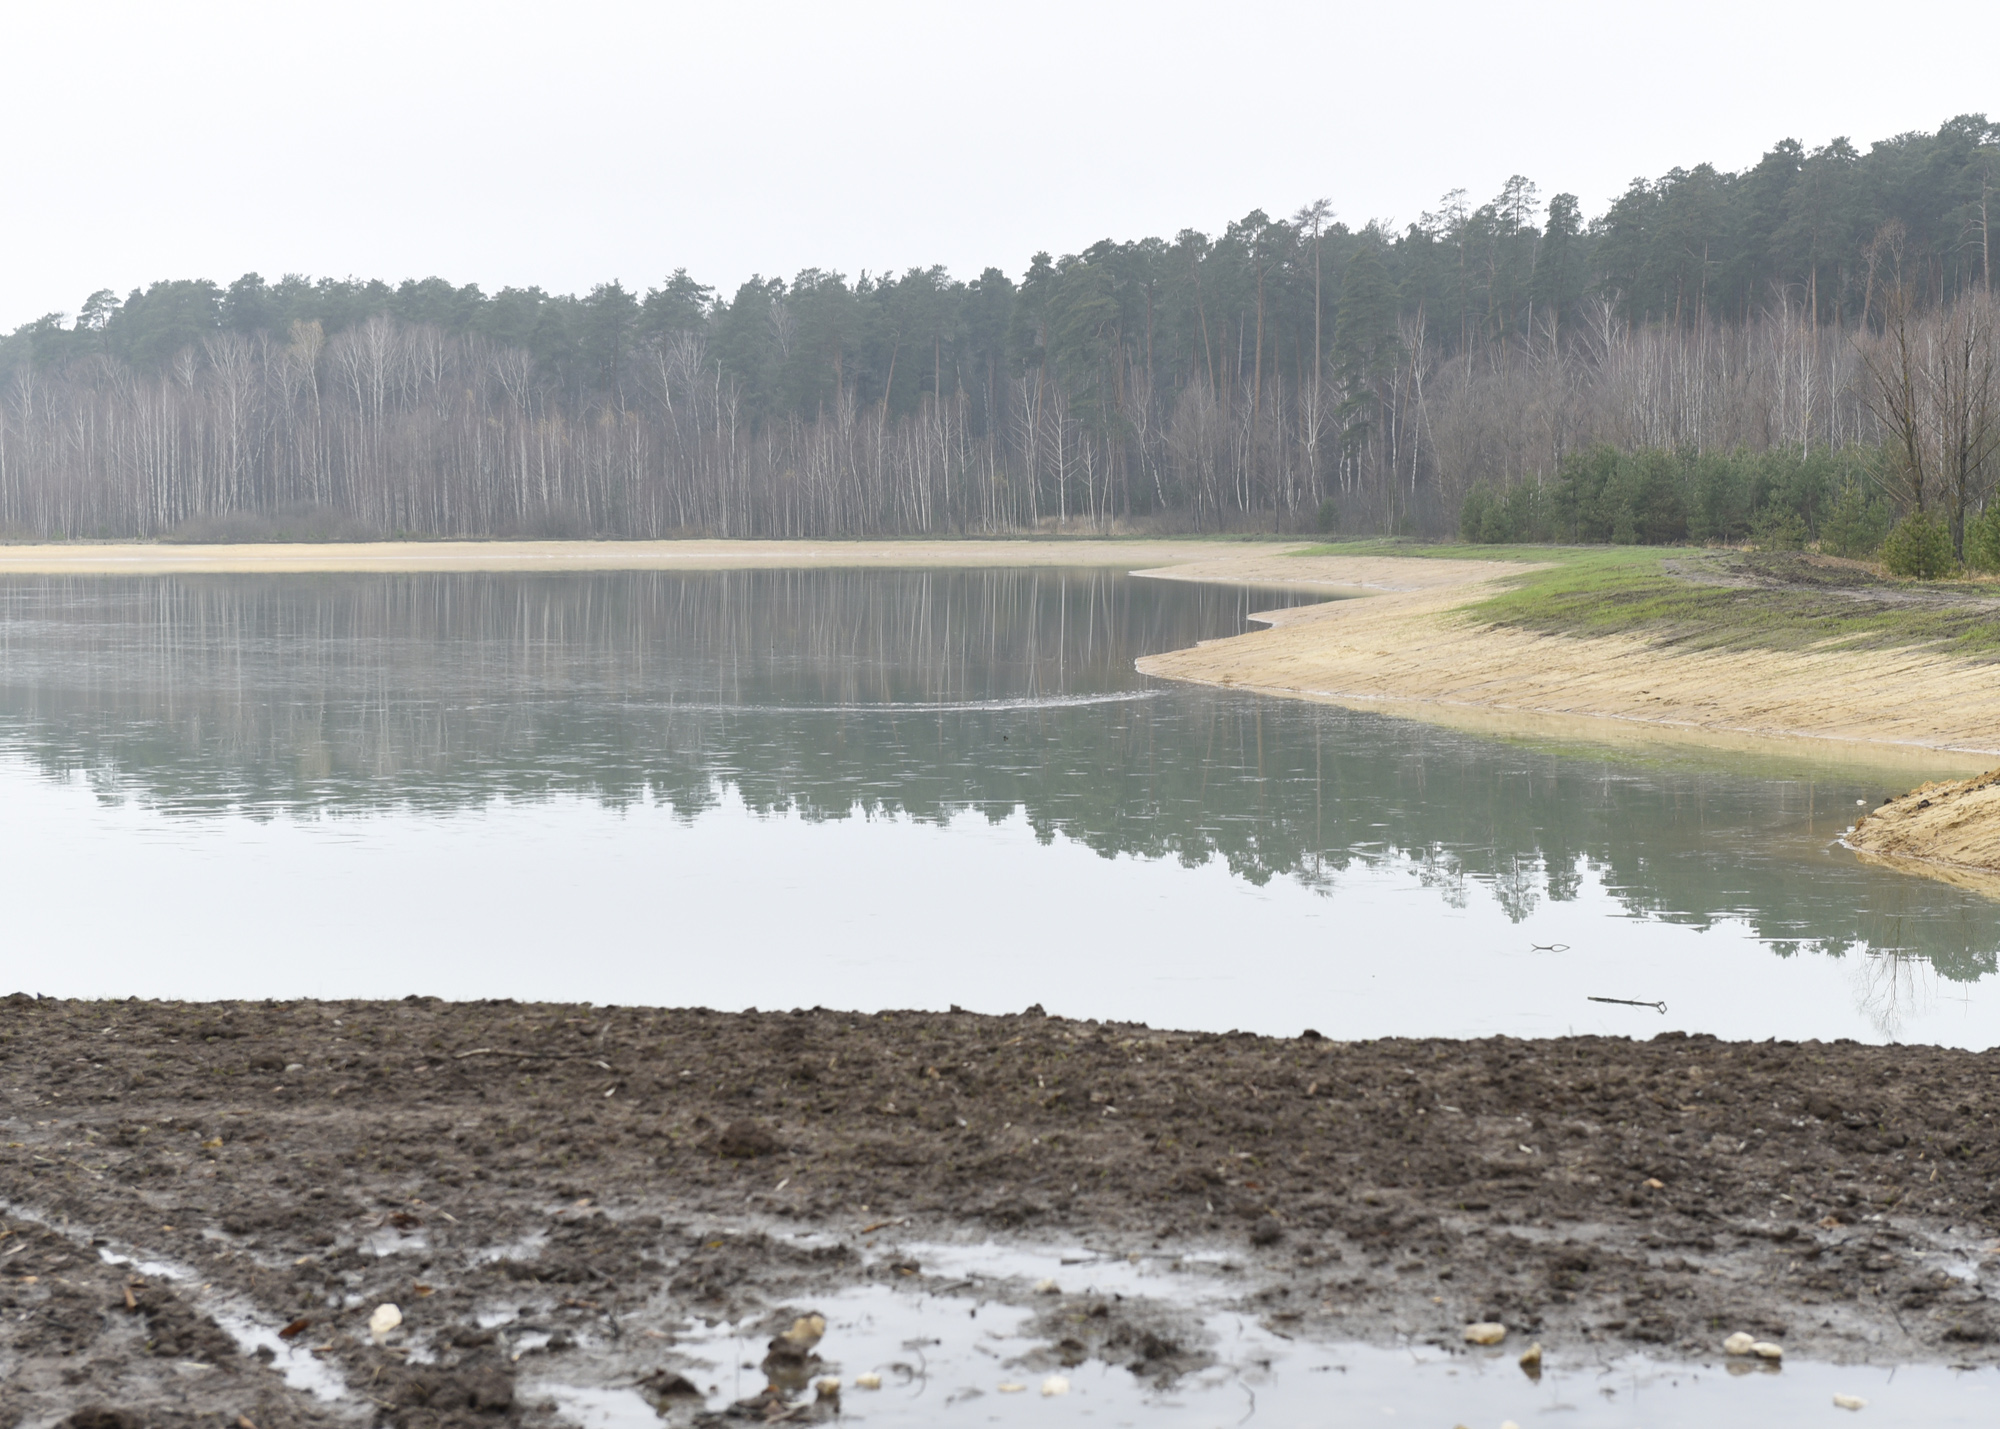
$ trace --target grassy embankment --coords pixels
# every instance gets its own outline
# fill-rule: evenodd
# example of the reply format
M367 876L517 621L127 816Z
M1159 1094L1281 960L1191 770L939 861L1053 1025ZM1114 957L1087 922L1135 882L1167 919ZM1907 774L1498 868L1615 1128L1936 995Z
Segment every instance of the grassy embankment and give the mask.
M1296 555L1436 557L1543 563L1545 568L1509 578L1505 589L1464 606L1463 615L1479 624L1578 637L1625 634L1684 649L1859 650L1924 646L1941 655L1982 663L2000 660L2000 582L1989 580L1924 581L1895 579L1861 563L1794 553L1658 547L1574 547L1435 544L1371 541L1313 546Z

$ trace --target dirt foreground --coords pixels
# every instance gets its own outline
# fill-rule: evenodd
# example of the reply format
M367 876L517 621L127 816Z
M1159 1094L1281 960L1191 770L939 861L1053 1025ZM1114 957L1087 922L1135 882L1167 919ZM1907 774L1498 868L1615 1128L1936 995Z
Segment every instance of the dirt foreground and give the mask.
M962 1304L1037 1304L1040 1344L995 1375L1101 1361L1166 1386L1217 1352L1180 1305L958 1274L925 1262L940 1244L1080 1245L1121 1263L1203 1256L1234 1305L1288 1338L1463 1347L1466 1322L1494 1320L1560 1354L1631 1348L1712 1362L1733 1330L1782 1343L1789 1357L1874 1362L2000 1363L1991 1239L2000 1220L1992 1090L2000 1052L1661 1038L1366 1042L1173 1033L1039 1015L742 1013L501 1003L94 1004L15 997L0 1003L0 1084L8 1092L0 1193L0 1425L141 1426L386 1422L408 1426L552 1423L543 1383L641 1386L671 1423L794 1420L829 1413L808 1382L853 1373L829 1343L767 1354L735 1409L709 1392L686 1338L724 1319L777 1338L826 1296L862 1283ZM371 1336L371 1315L396 1304L402 1323Z

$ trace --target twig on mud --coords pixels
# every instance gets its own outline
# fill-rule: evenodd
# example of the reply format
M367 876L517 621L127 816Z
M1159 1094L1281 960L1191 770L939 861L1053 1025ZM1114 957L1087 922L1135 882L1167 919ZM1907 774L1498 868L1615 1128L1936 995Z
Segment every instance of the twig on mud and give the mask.
M869 1235L888 1227L907 1223L909 1217L903 1217L880 1221L865 1227L858 1233L861 1235Z

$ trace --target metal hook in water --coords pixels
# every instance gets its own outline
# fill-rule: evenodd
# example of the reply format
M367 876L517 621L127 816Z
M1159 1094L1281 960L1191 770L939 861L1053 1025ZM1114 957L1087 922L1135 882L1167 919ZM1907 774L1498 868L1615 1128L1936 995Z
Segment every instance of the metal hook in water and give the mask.
M1663 1001L1656 1002L1595 996L1587 996L1587 1000L1600 1003L1607 1003L1640 1007L1656 1008L1663 1016L1667 1013L1667 1004Z

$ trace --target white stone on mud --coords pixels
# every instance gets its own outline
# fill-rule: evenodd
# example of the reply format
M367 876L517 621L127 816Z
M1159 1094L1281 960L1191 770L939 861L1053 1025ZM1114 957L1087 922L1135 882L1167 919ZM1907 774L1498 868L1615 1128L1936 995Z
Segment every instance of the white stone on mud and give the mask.
M1750 1353L1756 1357L1768 1360L1780 1360L1784 1354L1781 1346L1775 1343L1767 1341L1757 1341L1750 1346Z
M1057 1295L1061 1293L1058 1283L1052 1277L1038 1282L1034 1288L1036 1293L1040 1294Z
M1492 1322L1477 1322L1464 1326L1463 1337L1469 1343L1485 1346L1496 1345L1506 1338L1507 1330L1503 1323Z
M1040 1392L1045 1397L1049 1397L1067 1394L1070 1388L1070 1383L1067 1378L1059 1375L1051 1375L1043 1381Z
M1753 1336L1740 1331L1730 1335L1724 1340L1722 1348L1726 1354L1736 1356L1750 1354L1756 1342Z
M1837 1393L1832 1397L1835 1407L1856 1411L1866 1407L1867 1400L1860 1397L1841 1393Z
M880 1388L882 1382L880 1374L875 1372L865 1372L855 1376L854 1384L857 1388L869 1390L876 1390Z
M793 1348L802 1351L809 1350L819 1343L825 1332L827 1323L823 1315L814 1313L796 1318L792 1326L778 1338Z
M403 1324L403 1316L398 1306L392 1303L384 1303L377 1306L369 1318L368 1329L371 1337L377 1345L384 1343L390 1334Z

